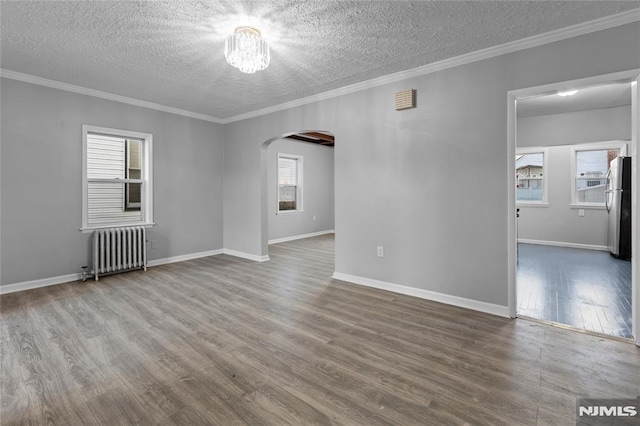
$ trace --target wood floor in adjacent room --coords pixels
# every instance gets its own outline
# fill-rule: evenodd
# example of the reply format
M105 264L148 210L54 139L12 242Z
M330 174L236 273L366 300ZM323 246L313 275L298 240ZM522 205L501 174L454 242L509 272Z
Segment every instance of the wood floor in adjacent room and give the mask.
M108 276L97 282L78 282L5 295L1 299L1 344L2 357L0 421L3 426L23 424L160 424L273 425L294 424L394 425L501 424L575 424L576 397L634 398L640 395L640 349L632 344L565 330L524 320L512 320L332 280L334 243L331 235L269 246L272 261L259 263L223 255L151 268L147 271Z
M631 262L614 258L609 252L563 247L558 247L519 243L518 248L518 258L517 279L518 315L564 324L584 330L619 337L632 338L632 303Z

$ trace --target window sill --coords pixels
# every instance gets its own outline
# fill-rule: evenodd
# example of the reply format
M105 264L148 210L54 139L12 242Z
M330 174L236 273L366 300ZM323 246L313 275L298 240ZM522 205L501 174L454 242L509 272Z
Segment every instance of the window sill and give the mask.
M516 207L543 207L547 208L549 207L549 203L545 202L533 203L521 202L517 202L516 205Z
M95 231L95 230L120 228L140 226L147 228L152 228L156 223L129 223L127 224L122 224L103 226L99 226L83 227L79 229L83 233L91 233Z
M290 210L286 211L278 211L277 210L276 215L290 215L303 214L304 212L304 210Z
M606 210L606 206L602 204L588 204L590 203L580 204L573 203L571 204L570 205L570 209L585 209L602 210Z

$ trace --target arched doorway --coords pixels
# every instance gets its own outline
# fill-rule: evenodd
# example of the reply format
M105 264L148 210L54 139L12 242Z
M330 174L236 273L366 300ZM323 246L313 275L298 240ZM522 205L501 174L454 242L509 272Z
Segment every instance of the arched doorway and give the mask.
M261 250L263 258L268 258L269 245L288 241L335 233L335 206L334 137L331 132L324 130L302 130L283 134L269 138L261 145Z

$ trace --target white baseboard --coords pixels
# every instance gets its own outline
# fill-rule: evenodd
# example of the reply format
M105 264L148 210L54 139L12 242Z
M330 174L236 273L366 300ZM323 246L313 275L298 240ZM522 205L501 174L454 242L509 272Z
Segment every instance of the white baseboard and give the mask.
M30 281L21 282L2 286L0 286L0 294L5 294L39 288L49 286L70 282L81 280L81 276L80 272L75 274L71 274L60 276Z
M335 279L361 285L380 289L411 296L469 309L499 316L509 318L508 306L503 306L445 294L417 288L400 285L342 273L334 272L333 277Z
M28 290L80 280L81 276L80 272L75 274L72 274L36 280L22 282L0 286L0 294L6 294L15 292ZM160 266L160 265L183 261L222 254L225 251L222 249L208 251L170 257L152 260L148 261L148 267Z
M573 243L552 241L536 240L518 238L518 243L522 243L531 244L551 246L563 247L583 249L604 251L608 251L608 246L593 245Z
M268 243L269 245L274 244L290 241L307 238L334 233L335 233L335 230L324 230L326 231L321 231L310 233L293 236L269 240Z
M234 250L228 249L224 248L226 249L223 249L223 254L225 254L254 261L261 262L269 261L270 257L268 255L262 256L241 252Z
M228 249L220 249L196 253L189 254L154 260L147 263L149 267L157 266L165 264L189 260L216 255L225 254L250 260L261 262L270 260L269 256L260 256Z
M159 259L152 260L148 261L148 267L160 266L160 265L178 262L190 260L200 258L222 254L224 249L216 249L218 250L213 250L183 255L175 256Z

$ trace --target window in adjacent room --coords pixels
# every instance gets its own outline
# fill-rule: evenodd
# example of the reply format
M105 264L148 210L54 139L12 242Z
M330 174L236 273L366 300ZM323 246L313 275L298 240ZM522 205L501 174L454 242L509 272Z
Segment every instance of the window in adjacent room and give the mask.
M610 168L611 161L618 157L625 150L626 144L618 142L612 142L610 143L601 143L576 146L572 148L572 204L583 206L592 206L596 207L605 205L605 195L607 175Z
M278 164L278 213L297 212L303 212L302 197L303 159L301 156L279 153L277 158Z
M516 156L516 164L515 168L516 176L516 201L520 203L543 204L547 202L547 190L545 181L546 173L546 167L545 163L546 157L546 150L533 151L520 151Z
M88 230L98 228L134 225L149 225L153 224L152 213L152 189L151 172L152 162L151 153L152 135L143 133L89 126L83 126L83 217L82 230Z

